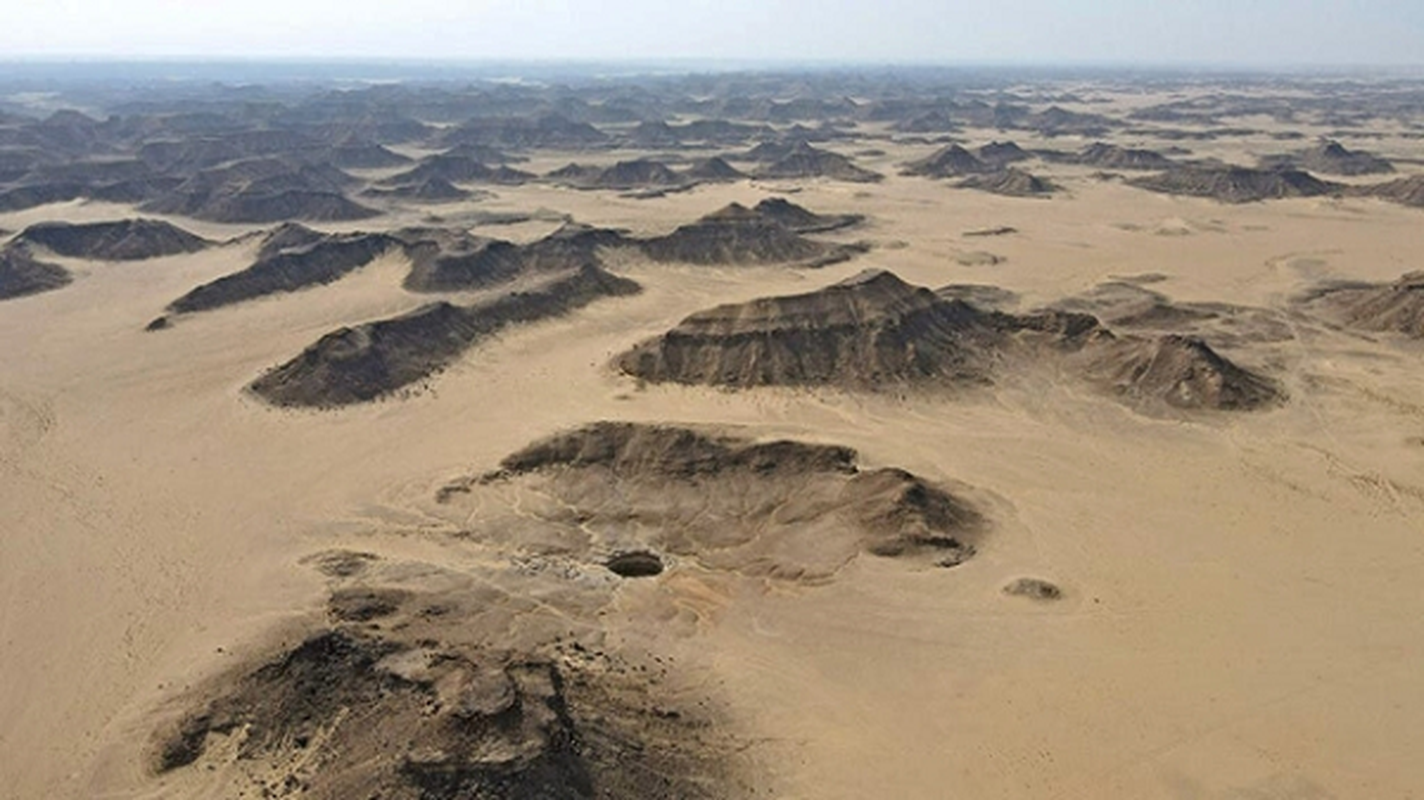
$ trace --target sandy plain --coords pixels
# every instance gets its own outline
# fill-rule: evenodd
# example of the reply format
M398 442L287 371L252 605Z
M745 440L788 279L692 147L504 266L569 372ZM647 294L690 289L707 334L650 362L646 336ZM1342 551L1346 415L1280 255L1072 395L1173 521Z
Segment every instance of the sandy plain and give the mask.
M1153 288L1174 298L1282 308L1290 296L1323 278L1389 280L1417 266L1421 212L1366 199L1299 199L1235 206L1151 194L1062 166L1038 169L1067 188L1051 200L1001 198L895 174L894 165L928 152L928 146L875 142L886 154L857 160L890 176L880 184L743 182L645 200L539 186L499 189L497 199L439 209L452 222L463 209L555 209L588 223L658 233L735 200L747 204L779 192L816 211L866 213L867 225L831 237L877 243L869 254L827 269L669 267L631 260L609 266L645 285L642 296L596 303L565 318L504 334L472 352L414 396L319 413L272 410L242 391L247 382L336 326L413 309L424 301L399 288L406 264L392 255L333 285L201 314L157 336L141 329L171 298L250 261L245 245L136 263L62 262L79 276L72 287L0 306L0 502L6 526L0 541L0 794L16 797L180 797L206 794L202 775L156 781L142 769L155 714L178 693L299 628L325 602L322 578L300 562L311 553L341 547L457 568L482 559L477 547L441 536L427 502L452 477L485 471L532 440L598 419L718 424L753 438L787 437L856 447L864 462L974 487L997 521L975 559L946 571L863 556L816 585L717 574L688 564L619 592L615 605L634 610L649 591L671 597L679 612L669 624L613 633L646 641L686 663L702 689L724 700L749 751L763 796L790 798L1405 798L1424 786L1424 539L1424 350L1416 343L1301 324L1294 339L1223 351L1283 381L1290 403L1262 413L1150 417L1039 374L954 398L772 389L743 392L637 385L607 366L615 354L711 304L812 290L874 265L916 284L988 283L1021 293L1024 308L1078 293L1113 277L1161 273ZM132 217L129 207L74 203L0 216L0 229L40 221ZM1000 591L1018 576L1044 577L1063 587L1063 600L1040 604ZM534 238L552 222L489 229L489 234ZM175 219L174 223L213 237L247 230ZM1213 154L1245 161L1256 143L1235 141ZM1002 225L1019 233L982 239L963 234ZM1370 145L1400 156L1417 141ZM539 173L571 159L547 155ZM342 227L396 226L389 218Z

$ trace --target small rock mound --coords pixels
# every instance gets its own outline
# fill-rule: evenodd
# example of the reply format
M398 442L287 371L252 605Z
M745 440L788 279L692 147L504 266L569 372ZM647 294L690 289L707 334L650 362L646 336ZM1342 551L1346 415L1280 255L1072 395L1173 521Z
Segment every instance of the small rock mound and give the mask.
M1375 197L1400 204L1412 207L1424 208L1424 175L1417 175L1370 186L1356 188L1355 193Z
M107 261L138 260L200 251L210 246L212 242L166 222L149 219L131 219L122 221L75 224L56 222L39 223L24 230L17 239L49 250L63 256Z
M746 152L729 156L732 160L753 162L765 164L773 163L786 157L798 149L809 144L803 140L793 139L778 140L770 139L758 143Z
M252 383L249 390L273 405L287 407L333 407L374 400L430 377L458 359L468 348L510 326L558 317L603 297L627 295L641 291L637 284L592 266L554 277L535 289L514 292L464 308L445 302L431 304L401 316L338 330L326 335L295 358L271 370Z
M1131 180L1131 185L1161 193L1205 197L1228 203L1243 203L1271 199L1321 196L1339 193L1342 189L1339 185L1321 180L1303 171L1286 169L1278 170L1263 170L1232 166L1215 167L1199 166L1180 166L1157 175Z
M258 260L270 258L284 251L298 249L312 245L324 240L329 235L296 222L285 222L262 235L258 253Z
M0 300L22 297L58 289L72 282L73 276L62 267L36 259L25 245L12 243L0 250Z
M624 245L628 240L621 232L572 223L568 223L550 235L530 243L521 245L501 240L478 238L464 235L419 241L411 247L412 267L404 282L405 289L418 292L440 292L484 288L513 280L522 275L579 270L600 265L599 249Z
M1199 338L1176 335L1168 335L1152 338L1124 337L1091 354L1089 374L1126 399L1150 404L1160 402L1179 409L1253 410L1278 404L1284 400L1284 393L1273 381L1236 365L1218 354Z
M1015 168L1010 168L1002 170L968 177L956 185L960 188L969 188L1012 197L1026 197L1045 196L1057 190L1057 186L1047 180Z
M1106 169L1137 170L1159 170L1170 169L1176 165L1173 160L1153 150L1128 148L1117 145L1100 142L1096 142L1087 146L1073 158L1074 163Z
M585 168L574 165L574 169L565 168L553 176L579 188L626 190L646 188L666 188L682 186L687 180L664 164L650 159L643 158L629 161L622 161L605 168Z
M392 615L411 597L411 593L400 589L361 587L351 587L334 591L328 600L328 613L330 617L343 622L364 622Z
M1062 598L1062 591L1057 585L1042 579L1025 577L1016 579L1003 587L1003 592L1008 595L1024 597L1038 601L1054 601Z
M857 252L857 248L820 242L805 237L763 214L735 203L680 228L667 235L644 240L639 244L644 253L654 261L712 265L797 263L809 266L819 266L845 260Z
M1347 283L1322 286L1300 300L1306 307L1341 324L1361 330L1399 333L1412 338L1424 338L1424 271L1408 273L1390 284Z
M697 161L688 169L684 176L691 180L705 182L725 182L741 180L748 176L734 167L725 160L719 157L712 157Z
M997 168L1001 168L1009 164L1031 159L1033 155L1012 141L1003 142L993 141L976 149L976 153L980 160Z
M850 159L839 154L817 148L805 142L799 142L784 156L763 167L755 173L755 177L765 179L798 179L823 177L841 181L863 183L881 181L883 176L855 165Z
M1390 162L1371 153L1360 151L1351 151L1336 141L1324 140L1314 147L1292 154L1266 157L1261 160L1261 165L1266 168L1289 168L1309 170L1326 174L1349 176L1389 173L1396 171Z
M778 223L797 233L804 234L825 232L837 230L858 224L864 220L863 215L854 214L836 215L826 215L815 213L784 198L767 198L758 203L752 210L766 218Z
M997 167L993 164L987 163L960 145L954 144L945 147L925 158L905 164L902 173L906 175L939 178L957 177L995 171Z

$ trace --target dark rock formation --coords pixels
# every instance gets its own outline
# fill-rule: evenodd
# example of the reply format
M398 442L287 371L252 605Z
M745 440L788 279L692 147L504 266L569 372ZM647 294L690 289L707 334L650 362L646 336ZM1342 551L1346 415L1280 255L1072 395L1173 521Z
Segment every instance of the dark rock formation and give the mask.
M925 158L907 163L901 174L937 178L954 177L993 171L995 167L977 157L961 146L956 144L947 146Z
M751 210L797 233L806 234L833 231L859 224L864 220L864 216L856 214L826 215L816 213L783 198L767 198L759 203Z
M714 182L735 181L744 179L748 176L734 167L720 157L713 157L696 161L683 175L689 180L700 182Z
M654 261L700 264L749 264L794 263L817 266L844 260L852 256L858 249L843 245L833 245L806 238L761 213L733 204L693 223L682 226L665 236L643 240L640 247Z
M857 166L848 158L839 154L816 148L802 141L783 157L764 166L755 173L755 177L765 179L787 179L823 177L842 181L864 183L882 180L883 176Z
M282 794L329 798L380 797L407 800L509 799L514 800L593 800L610 797L671 797L706 800L724 796L731 759L723 744L710 745L707 719L691 710L668 711L642 666L637 678L623 665L608 669L609 657L581 643L566 655L553 645L513 647L488 635L463 634L458 626L479 628L482 621L468 606L476 593L437 593L356 585L333 592L330 625L312 632L295 645L219 675L188 700L191 710L157 733L149 768L162 777L187 769L210 771L223 786L215 796L244 796L252 785L232 763L261 768ZM214 746L220 738L235 741L235 752Z
M1238 366L1218 354L1200 339L1175 334L1152 338L1127 337L1107 344L1094 353L1087 368L1090 376L1131 402L1151 404L1161 402L1180 409L1250 410L1277 404L1285 397L1274 382Z
M1056 186L1047 180L1015 168L1008 168L1000 171L970 176L956 184L959 188L969 188L1001 195L1016 197L1046 196L1057 190Z
M132 219L110 222L75 224L56 222L39 223L24 230L17 238L27 243L45 248L59 255L98 260L138 260L199 251L211 245L209 241L166 222L148 219Z
M643 158L629 161L622 161L605 168L570 165L550 173L548 178L580 188L626 190L644 188L664 188L682 186L687 180L664 164L650 159Z
M382 169L402 166L411 162L410 158L395 152L373 141L356 138L349 138L331 147L326 154L326 161L341 169Z
M521 245L501 240L470 237L456 237L447 241L429 240L419 242L411 248L412 268L403 284L409 291L434 292L479 289L510 281L522 275L560 272L600 266L599 248L623 246L628 241L621 232L569 223L543 239Z
M251 384L250 391L276 406L326 408L373 400L431 377L451 364L472 346L510 326L561 316L600 298L632 294L640 290L637 284L591 266L554 277L538 288L510 293L466 308L439 301L407 314L329 333L292 360L269 371Z
M910 286L888 271L869 271L854 278L807 294L759 299L743 304L722 306L690 316L666 334L619 357L616 363L623 372L651 381L747 387L769 385L835 385L860 390L917 382L987 383L1008 337L1020 332L1044 331L1074 344L1099 331L1092 316L1064 314L1020 318L979 309L959 301L941 299L927 289Z
M143 205L150 212L188 216L209 221L235 223L267 223L294 220L317 221L345 221L369 218L380 213L352 201L343 194L346 187L355 184L354 178L329 165L295 164L287 160L271 158L246 161L197 173L167 194Z
M579 513L591 530L599 530L606 520L638 520L653 533L648 546L696 559L709 566L795 578L818 577L818 569L836 569L859 550L883 557L921 557L945 567L958 565L975 554L974 542L986 527L984 518L966 501L903 470L890 468L863 472L856 466L856 453L849 448L789 441L755 442L678 427L602 421L546 439L506 458L486 481L505 481L532 475ZM829 563L813 566L814 562L833 554ZM725 503L710 503L713 498L727 498ZM805 546L815 552L796 553ZM795 513L777 512L790 506Z
M1235 366L1197 339L1172 335L1149 339L1114 336L1091 315L1053 310L1021 315L989 311L906 284L889 272L869 271L853 279L810 293L718 307L692 315L663 336L639 345L615 359L621 372L649 381L741 387L830 385L853 390L875 390L914 385L990 384L1008 362L1039 362L1072 366L1089 382L1109 390L1134 405L1149 407L1163 403L1178 408L1251 409L1277 402L1283 397L1271 381Z
M1350 193L1375 197L1403 205L1419 208L1424 208L1424 175L1416 175L1396 180L1364 187L1355 187Z
M1228 203L1242 203L1271 199L1320 196L1338 193L1342 190L1339 185L1323 181L1305 172L1294 170L1262 170L1230 166L1179 166L1157 175L1143 177L1130 181L1131 185L1161 193L1205 197Z
M1386 284L1358 283L1335 283L1316 288L1300 299L1299 303L1309 310L1347 327L1366 331L1399 333L1415 339L1424 338L1424 272L1415 271L1404 275L1396 281Z
M1031 159L1033 155L1012 141L1002 142L994 141L977 148L975 152L979 159L985 163L1001 168L1009 164Z
M272 294L288 292L331 283L370 263L399 243L387 235L362 233L321 235L299 226L284 226L273 233L262 246L258 260L248 268L199 286L171 303L167 310L176 313L188 313L208 310Z
M0 250L0 301L55 290L69 284L73 279L68 271L57 265L37 260L24 244L13 243Z
M1133 170L1160 170L1169 169L1175 166L1175 161L1153 150L1128 148L1096 141L1071 158L1072 163L1098 167L1104 169Z
M1339 143L1331 140L1324 140L1314 147L1291 154L1265 157L1261 161L1262 168L1272 169L1298 169L1334 175L1353 176L1395 172L1394 167L1390 162L1371 153L1349 150Z

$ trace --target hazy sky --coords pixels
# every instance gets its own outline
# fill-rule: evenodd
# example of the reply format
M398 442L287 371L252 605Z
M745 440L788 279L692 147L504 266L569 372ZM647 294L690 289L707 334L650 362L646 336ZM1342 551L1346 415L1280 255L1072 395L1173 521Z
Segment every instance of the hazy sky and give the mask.
M0 0L6 8L0 23L0 56L50 55L368 57L487 59L658 59L675 58L1048 63L1223 63L1243 65L1416 65L1424 63L1424 0L877 0L357 0Z

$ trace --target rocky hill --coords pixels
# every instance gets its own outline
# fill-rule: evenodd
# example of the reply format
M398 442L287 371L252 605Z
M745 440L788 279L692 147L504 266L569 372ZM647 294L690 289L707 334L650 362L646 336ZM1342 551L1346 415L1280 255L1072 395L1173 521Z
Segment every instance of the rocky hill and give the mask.
M107 261L136 260L200 251L213 244L203 238L163 221L139 218L107 222L75 224L59 222L37 223L21 232L16 239L63 256Z
M269 371L252 383L249 390L271 404L287 407L333 407L373 400L419 382L445 369L473 346L507 327L558 317L604 297L623 296L641 291L637 284L590 266L554 276L535 288L511 292L468 307L439 301L402 316L338 330L326 335L295 358Z
M1306 172L1288 169L1262 170L1236 166L1178 166L1159 174L1130 180L1131 185L1161 193L1205 197L1228 203L1242 203L1273 199L1322 196L1341 193L1340 185L1321 180Z
M790 263L817 266L847 259L860 250L851 246L831 244L809 239L761 213L734 203L695 222L680 227L664 236L642 240L639 247L654 261L712 265Z
M72 282L73 278L62 266L37 260L25 245L12 243L0 249L0 300L22 297L58 289Z

